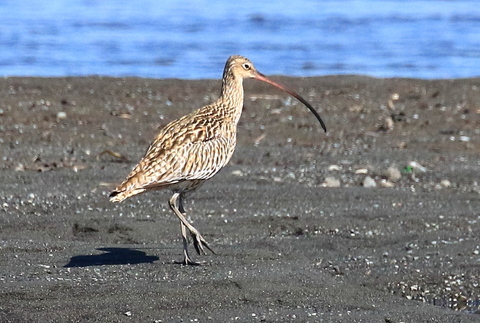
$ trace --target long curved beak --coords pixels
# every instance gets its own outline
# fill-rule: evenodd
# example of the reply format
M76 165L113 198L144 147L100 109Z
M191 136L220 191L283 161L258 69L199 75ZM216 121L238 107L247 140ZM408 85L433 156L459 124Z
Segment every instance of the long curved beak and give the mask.
M316 110L303 98L298 94L271 80L261 73L257 71L254 77L254 78L261 81L268 83L286 92L297 99L305 105L315 116L320 123L321 126L325 132L326 134L327 130L325 124L320 116Z

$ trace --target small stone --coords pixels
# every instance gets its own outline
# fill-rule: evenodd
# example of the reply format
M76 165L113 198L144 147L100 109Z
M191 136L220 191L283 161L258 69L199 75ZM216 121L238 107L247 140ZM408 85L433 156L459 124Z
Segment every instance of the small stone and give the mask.
M392 110L396 109L395 108L395 105L393 100L389 99L388 102L388 107Z
M401 173L399 169L393 166L391 166L385 170L385 175L390 182L397 182L401 177Z
M368 176L367 175L363 181L363 187L369 188L373 188L378 186L377 185L375 181L372 177Z
M390 181L383 179L380 182L380 186L383 187L389 188L394 187L394 183L393 183Z
M130 311L128 311L123 314L126 316L131 317L132 316L132 312Z
M328 171L338 171L340 170L340 166L336 165L331 165L328 167Z
M291 172L289 172L285 177L285 178L290 179L295 179L296 177L295 173Z
M237 176L242 176L244 175L242 171L240 170L235 170L231 172L232 175Z
M363 168L355 170L355 174L368 174L368 169L366 168Z
M340 180L337 179L333 177L327 177L323 183L322 184L323 187L340 187L341 185Z
M394 128L394 122L392 118L390 117L386 117L388 118L385 118L382 129L388 132L391 132Z
M444 180L441 180L440 184L444 187L449 187L451 186L451 182L447 179L442 179Z

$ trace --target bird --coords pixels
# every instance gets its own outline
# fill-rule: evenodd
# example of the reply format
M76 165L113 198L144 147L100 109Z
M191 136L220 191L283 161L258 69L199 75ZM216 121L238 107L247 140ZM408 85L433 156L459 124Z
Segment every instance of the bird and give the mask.
M169 201L169 207L180 221L183 246L183 260L177 263L185 265L200 265L204 263L192 260L188 251L189 233L195 249L198 255L207 255L205 249L215 254L211 247L200 233L186 218L186 212L184 206L185 197L219 172L230 160L234 152L236 144L237 126L242 112L244 99L243 79L256 79L270 84L286 92L300 101L313 113L326 133L326 126L319 114L309 103L298 94L271 80L256 70L253 64L248 58L238 55L228 57L224 68L220 96L216 101L167 124L154 139L148 148L144 156L133 169L122 183L115 188L109 195L111 202L119 202L138 194L154 190L169 190L173 193Z

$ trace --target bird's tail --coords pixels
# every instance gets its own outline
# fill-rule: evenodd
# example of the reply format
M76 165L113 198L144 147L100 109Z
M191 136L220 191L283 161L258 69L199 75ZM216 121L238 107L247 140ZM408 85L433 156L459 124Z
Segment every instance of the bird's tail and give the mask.
M137 167L129 174L127 178L112 191L109 196L111 202L121 202L126 199L130 197L141 193L145 191L145 189L139 187L143 178L143 173L137 170L138 164Z
M109 197L111 202L121 202L127 198L141 193L145 191L144 189L127 190L123 190L119 188L116 189L110 193Z
M112 191L109 196L111 202L120 202L127 198L124 193L124 192L119 191L115 190L116 191Z

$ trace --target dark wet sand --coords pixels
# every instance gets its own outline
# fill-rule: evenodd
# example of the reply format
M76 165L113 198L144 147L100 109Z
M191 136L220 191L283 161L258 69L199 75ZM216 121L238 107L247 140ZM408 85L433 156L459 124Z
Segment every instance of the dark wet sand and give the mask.
M354 76L334 76L302 79L274 78L299 92L318 108L330 131L327 137L305 107L265 84L247 80L245 109L238 130L238 148L229 166L187 200L187 213L218 255L194 256L207 262L203 267L184 267L172 263L181 259L180 225L167 206L169 192L148 193L115 205L108 201L108 191L125 177L142 155L159 127L217 98L220 81L197 81L99 78L8 78L0 80L0 183L0 322L267 322L480 322L480 259L480 79L429 81L402 79L378 79ZM389 166L404 172L396 183L385 171ZM340 188L321 186L329 176L340 181ZM375 180L377 188L362 187L366 175ZM412 161L426 168L424 173L420 167L404 168ZM105 151L121 154L122 158L115 157Z

